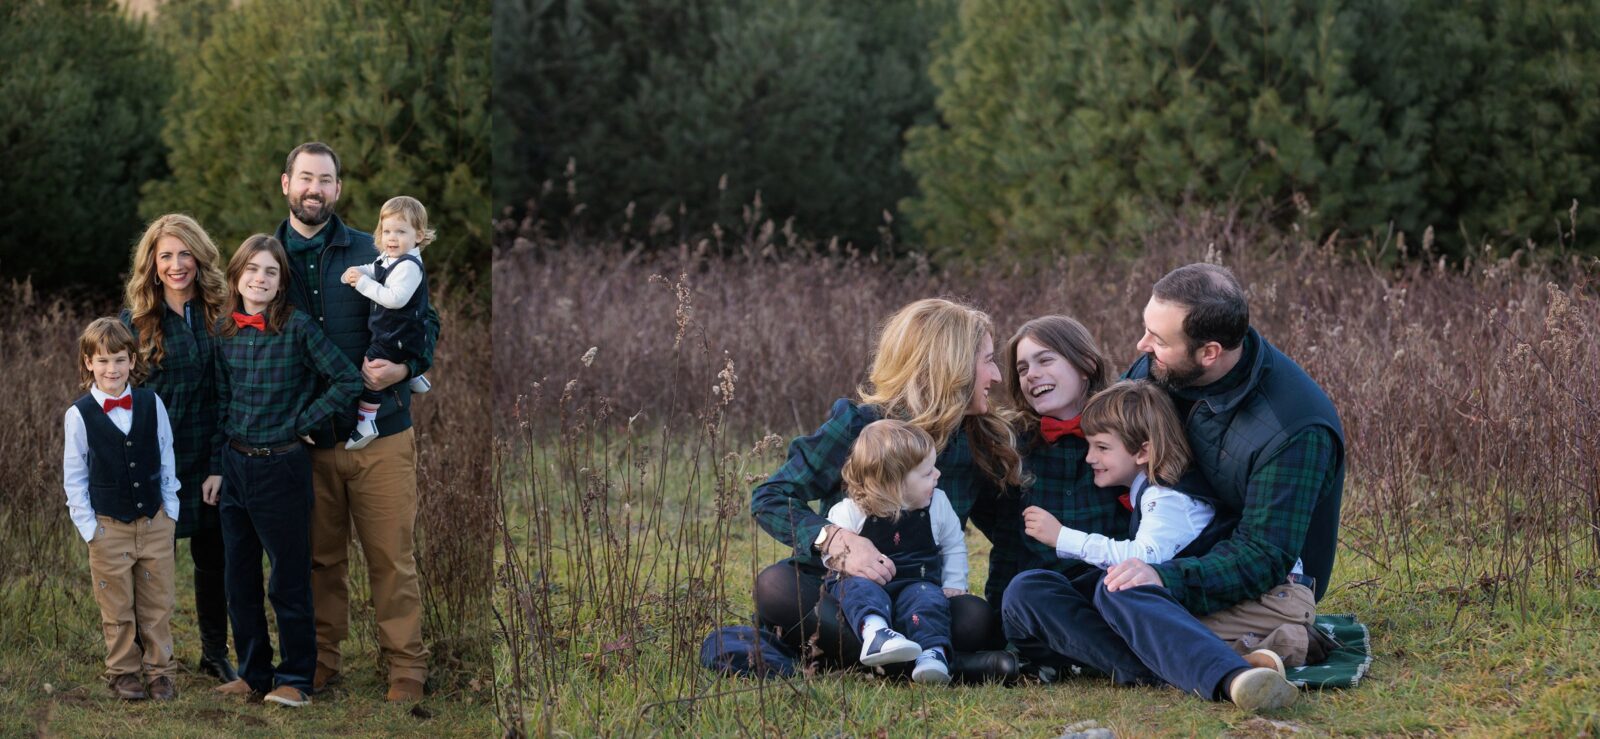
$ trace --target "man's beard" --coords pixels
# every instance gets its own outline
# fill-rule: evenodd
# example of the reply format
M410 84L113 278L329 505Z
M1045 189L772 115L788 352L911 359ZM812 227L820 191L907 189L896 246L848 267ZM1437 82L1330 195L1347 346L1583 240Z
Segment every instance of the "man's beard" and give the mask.
M1194 385L1205 372L1198 363L1193 361L1192 356L1187 358L1186 364L1182 366L1160 364L1152 352L1150 357L1150 377L1170 391L1177 391Z
M289 204L292 213L298 221L305 225L312 226L317 226L326 222L334 212L333 203L320 198L313 201L319 206L313 215L305 208L306 196L302 196L298 201L291 200Z

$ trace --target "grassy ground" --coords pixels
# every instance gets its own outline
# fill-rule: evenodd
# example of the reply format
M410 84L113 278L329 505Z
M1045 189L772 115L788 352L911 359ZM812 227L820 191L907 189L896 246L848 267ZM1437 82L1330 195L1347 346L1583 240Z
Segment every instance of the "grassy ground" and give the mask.
M377 665L370 609L353 606L352 638L346 643L346 677L300 711L224 697L211 691L216 682L195 669L200 645L193 615L192 578L186 541L178 549L178 608L172 620L176 655L182 662L177 676L178 698L168 703L118 701L107 691L103 677L104 646L98 630L99 614L89 589L86 556L74 570L47 574L5 589L0 602L0 736L148 736L181 737L316 735L370 736L485 736L497 733L490 688L482 679L458 689L454 676L436 672L425 700L415 706L391 706L383 700L386 685ZM359 577L352 591L353 602L366 596Z
M716 530L703 506L711 493L677 464L670 464L662 490L673 491L651 526L642 523L640 494L619 477L601 488L632 497L630 523L568 515L558 473L542 478L537 498L511 495L511 536L519 552L544 551L540 579L551 586L524 590L516 602L526 609L529 593L549 595L544 618L512 638L537 638L517 669L502 643L497 677L504 692L524 685L518 710L531 733L717 735L1056 735L1069 725L1092 720L1122 736L1337 734L1595 735L1600 725L1600 594L1591 582L1538 582L1519 600L1491 580L1479 582L1442 535L1416 537L1409 570L1343 549L1322 611L1356 614L1372 631L1375 658L1367 679L1354 690L1306 693L1295 708L1265 719L1164 688L1114 688L1105 680L1081 678L1051 685L930 689L858 673L824 673L773 683L716 677L694 664L699 641L713 624L738 623L751 609L748 584L755 570L784 556L783 549L741 515L727 525L727 551L711 571L712 614L689 629L673 607L693 576L670 577L683 526ZM606 593L605 571L583 568L602 548L627 548L641 589L619 619L594 606ZM981 592L989 545L975 531L969 535L975 591ZM532 545L528 500L553 513L542 545ZM1362 520L1347 520L1347 533L1365 531ZM597 510L602 504L592 493L586 500ZM614 449L596 457L620 459ZM503 592L501 609L514 601Z

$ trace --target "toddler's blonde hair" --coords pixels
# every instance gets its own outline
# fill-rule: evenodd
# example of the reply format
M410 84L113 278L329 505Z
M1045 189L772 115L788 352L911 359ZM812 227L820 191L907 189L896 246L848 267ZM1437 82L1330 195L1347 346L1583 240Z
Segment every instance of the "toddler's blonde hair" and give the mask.
M380 210L377 227L374 234L375 239L381 239L382 224L385 219L393 217L404 218L417 232L417 248L421 249L436 240L436 231L428 227L428 218L426 209L418 200L409 196L397 196L386 201Z
M850 455L842 470L842 477L848 494L866 516L897 518L902 510L908 506L906 499L906 479L935 449L932 437L920 427L896 420L879 420L866 426L855 441Z

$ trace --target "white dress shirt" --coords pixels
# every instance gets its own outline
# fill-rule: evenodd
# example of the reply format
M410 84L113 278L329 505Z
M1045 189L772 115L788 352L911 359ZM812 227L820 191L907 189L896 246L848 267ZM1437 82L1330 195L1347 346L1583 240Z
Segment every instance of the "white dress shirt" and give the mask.
M1056 547L1059 557L1079 559L1106 570L1126 559L1137 558L1152 566L1170 559L1201 534L1214 517L1215 511L1211 505L1168 487L1152 484L1143 493L1138 503L1142 508L1139 527L1133 539L1114 539L1065 527L1059 533ZM1147 478L1141 472L1129 487L1137 491Z
M362 274L355 286L356 290L369 299L389 309L399 309L405 306L421 283L424 274L417 264L408 261L394 267L386 277L385 282L381 283L374 279L375 272L374 265L370 263L355 266ZM385 268L392 267L398 258L383 256L379 258ZM421 259L420 249L413 248L407 254Z
M967 549L960 521L943 490L934 489L929 508L929 514L934 540L942 556L943 576L943 588L966 591L968 579ZM868 518L854 501L846 498L830 508L827 518L829 522L858 535Z
M98 526L88 493L89 476L87 462L88 447L85 423L75 403L65 413L65 443L63 462L65 492L71 520L85 542L91 541ZM160 467L162 506L170 519L177 521L179 517L179 502L176 494L182 485L175 476L172 433L164 403L156 396L157 439L160 452ZM114 408L107 414L110 421L125 435L130 431L133 417L131 409ZM125 386L121 395L113 396L104 393L96 385L90 391L95 403L103 407L105 400L117 400L131 393L131 388Z

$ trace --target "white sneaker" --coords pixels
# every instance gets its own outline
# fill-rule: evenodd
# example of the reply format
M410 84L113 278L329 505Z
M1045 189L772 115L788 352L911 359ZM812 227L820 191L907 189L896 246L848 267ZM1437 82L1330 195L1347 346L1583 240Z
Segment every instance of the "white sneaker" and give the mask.
M346 444L346 449L352 451L362 449L379 436L374 420L362 418L356 426Z
M408 386L412 394L423 394L427 392L431 389L431 382L427 379L425 375L420 375L409 380Z
M1286 667L1281 657L1274 651L1267 649L1258 649L1244 656L1245 661L1253 667L1261 667L1273 669L1281 676L1286 676Z
M1293 705L1298 697L1298 689L1271 667L1256 667L1245 671L1236 676L1229 685L1229 696L1232 702L1245 711L1256 713L1281 709Z
M902 662L912 661L923 651L920 645L889 628L885 627L878 630L864 639L859 661L864 665L873 667Z
M918 684L942 685L950 682L951 677L946 659L941 652L929 650L916 658L916 663L912 673L912 680Z

